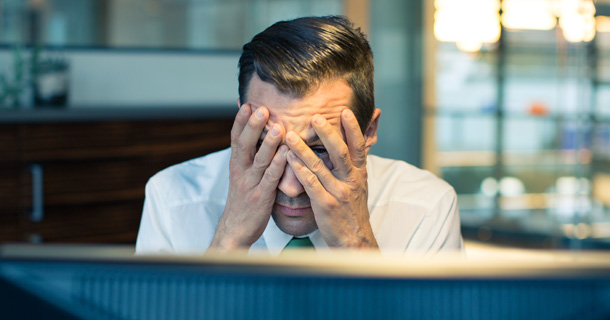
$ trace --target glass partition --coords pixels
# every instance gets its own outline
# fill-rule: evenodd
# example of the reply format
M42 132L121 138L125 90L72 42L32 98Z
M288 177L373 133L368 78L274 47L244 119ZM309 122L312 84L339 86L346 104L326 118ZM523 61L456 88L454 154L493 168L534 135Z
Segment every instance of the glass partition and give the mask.
M277 21L308 15L318 15L341 14L343 9L343 0L213 0L191 1L156 0L28 0L3 0L0 4L0 44L24 44L39 43L50 46L127 47L197 49L238 49L255 34Z
M567 248L610 248L610 92L610 31L604 16L593 17L591 1L536 1L536 5L545 5L552 17L551 26L539 27L526 24L528 16L522 13L520 25L507 21L505 16L515 8L506 5L516 1L464 1L462 5L492 3L503 9L494 23L501 27L501 35L497 41L483 41L477 46L464 46L456 39L448 40L438 33L435 56L435 103L426 107L426 117L434 121L435 141L427 141L436 145L432 169L454 186L458 194L465 236L476 239L523 246ZM435 32L439 19L447 18L452 6L444 1L436 1ZM582 38L574 38L574 25L567 22L571 17L566 10L573 10L582 20ZM596 22L592 37L588 34L587 23L592 20ZM482 12L473 11L472 19L476 20ZM444 15L438 15L439 10L445 10Z

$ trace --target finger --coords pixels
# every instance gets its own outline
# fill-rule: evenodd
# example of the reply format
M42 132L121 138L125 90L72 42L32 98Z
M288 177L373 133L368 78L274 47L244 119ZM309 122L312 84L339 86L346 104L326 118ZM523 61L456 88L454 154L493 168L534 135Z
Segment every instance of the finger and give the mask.
M332 173L326 166L321 158L316 155L294 131L291 131L286 134L286 144L290 149L290 153L296 155L306 168L317 177L324 187L327 189L333 188L337 180Z
M353 113L350 109L344 109L341 115L341 121L345 134L350 157L352 162L354 166L360 168L364 166L366 162L366 154L365 150L366 148L364 137L358 122Z
M286 158L288 150L288 146L282 145L275 154L269 166L265 169L264 174L260 181L259 187L264 191L267 190L271 192L278 188L277 187L282 176L287 162Z
M312 125L316 133L324 145L328 153L333 164L333 171L340 179L350 174L352 167L352 163L348 147L342 136L323 116L316 114L312 119Z
M231 131L231 144L233 148L237 148L237 142L242 132L248 121L251 112L251 108L249 104L245 104L240 107L238 112L236 115Z
M246 166L251 165L256 153L256 145L265 127L268 117L268 110L264 107L258 107L251 114L246 124L237 141L237 150L236 150L240 164Z
M279 124L274 124L266 135L262 143L255 156L250 173L250 177L258 183L273 159L277 152L280 144L282 140L283 132L283 127Z
M307 194L312 201L312 203L326 203L326 199L330 197L330 193L326 190L320 180L318 175L314 174L302 160L291 149L287 154L287 161L299 181L303 186Z

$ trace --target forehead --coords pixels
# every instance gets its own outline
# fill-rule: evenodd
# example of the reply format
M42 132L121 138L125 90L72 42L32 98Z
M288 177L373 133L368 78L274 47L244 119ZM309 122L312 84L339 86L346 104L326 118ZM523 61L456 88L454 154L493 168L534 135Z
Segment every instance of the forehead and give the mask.
M247 103L251 104L254 109L264 105L269 111L269 121L267 125L267 129L272 125L276 123L282 124L286 131L295 131L303 138L311 137L314 133L311 124L311 119L315 114L319 114L323 116L334 126L340 129L340 115L343 110L349 107L352 99L352 89L342 80L330 80L322 83L314 90L304 96L299 98L281 93L274 85L263 81L254 74L248 87L247 98Z

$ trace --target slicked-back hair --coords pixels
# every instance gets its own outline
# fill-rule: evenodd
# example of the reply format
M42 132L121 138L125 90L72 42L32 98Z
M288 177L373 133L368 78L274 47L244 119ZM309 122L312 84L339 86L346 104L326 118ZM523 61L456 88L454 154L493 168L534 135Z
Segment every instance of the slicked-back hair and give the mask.
M328 80L343 79L353 90L352 102L350 107L359 123L362 132L366 131L374 111L374 72L372 52L365 35L346 18L339 16L328 16L324 17L305 17L287 21L279 21L255 36L251 41L243 46L243 51L239 61L239 97L243 104L248 102L247 92L250 81L255 72L262 81L272 84L282 93L297 98L302 98Z

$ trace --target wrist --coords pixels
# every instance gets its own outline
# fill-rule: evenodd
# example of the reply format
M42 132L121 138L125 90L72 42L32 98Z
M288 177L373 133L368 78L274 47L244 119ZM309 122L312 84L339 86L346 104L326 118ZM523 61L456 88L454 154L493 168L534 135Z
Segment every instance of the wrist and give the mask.
M378 245L375 238L372 234L370 235L358 234L349 240L345 242L344 248L349 249L378 249Z
M360 248L365 249L378 249L378 244L377 242L371 226L368 220L367 220L362 229L361 246Z
M240 249L248 249L252 243L247 243L247 241L236 236L239 232L227 230L219 225L213 238L209 248L216 251L230 251Z
M345 232L340 235L337 234L331 235L325 239L330 247L342 249L378 249L378 245L375 237L369 228L370 232L368 232L361 230L349 232Z
M358 228L358 229L346 243L345 248L354 249L378 249L378 245L375 237L373 233L370 225L367 220L367 222L365 225Z
M239 248L235 241L231 241L231 240L218 237L215 235L209 247L209 249L216 251L220 251L224 252L227 251L231 251Z

